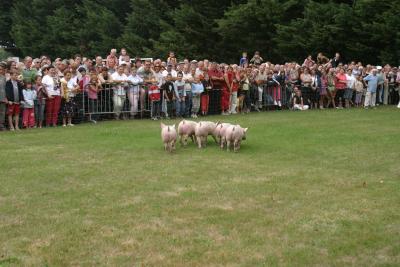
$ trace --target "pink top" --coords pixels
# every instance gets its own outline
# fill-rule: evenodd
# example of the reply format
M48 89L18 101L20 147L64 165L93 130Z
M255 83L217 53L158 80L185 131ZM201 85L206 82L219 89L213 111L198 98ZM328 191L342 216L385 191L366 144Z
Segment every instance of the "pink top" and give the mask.
M336 76L335 83L335 88L339 90L342 90L346 88L347 82L346 74L342 74L338 73Z

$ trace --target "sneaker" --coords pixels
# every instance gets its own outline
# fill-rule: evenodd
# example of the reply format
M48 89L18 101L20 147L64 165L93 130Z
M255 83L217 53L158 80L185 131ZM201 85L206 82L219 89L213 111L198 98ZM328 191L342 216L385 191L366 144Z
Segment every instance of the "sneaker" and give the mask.
M274 99L274 104L275 106L278 105L277 101L275 100Z
M70 126L72 127L75 126L75 125L71 123L67 125Z
M66 127L68 125L64 124L63 123L62 127Z
M397 108L400 108L400 102L397 106Z
M281 107L282 105L281 106L281 101L278 101L278 106Z
M10 131L14 131L16 130L12 127L11 129L10 127Z
M91 122L95 124L97 123L97 121L92 119Z

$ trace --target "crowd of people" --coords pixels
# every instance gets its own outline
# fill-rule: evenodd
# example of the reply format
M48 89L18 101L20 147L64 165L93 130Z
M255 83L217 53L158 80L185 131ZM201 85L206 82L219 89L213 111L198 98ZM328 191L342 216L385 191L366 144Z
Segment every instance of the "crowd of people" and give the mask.
M60 124L64 127L73 126L73 119L79 109L83 109L92 122L96 122L104 110L99 109L99 103L105 95L104 91L109 91L111 111L115 119L134 119L145 110L150 110L150 117L154 120L165 118L204 116L211 113L226 115L264 110L271 107L275 109L288 108L295 110L334 108L339 109L356 107L373 108L377 105L396 104L400 108L399 96L400 92L400 70L389 65L382 66L364 65L360 62L344 62L338 52L331 60L320 52L314 60L310 54L303 63L289 62L282 64L274 64L264 60L258 51L250 59L244 52L238 64L228 64L212 62L206 59L199 61L186 59L178 61L174 52L170 52L166 60L145 58L131 58L125 49L121 49L118 55L116 49L111 49L110 53L105 59L98 55L94 60L77 55L70 59L57 58L52 61L47 55L32 59L29 55L21 62L11 60L0 63L0 130L5 130L7 125L11 131L27 128L55 127Z

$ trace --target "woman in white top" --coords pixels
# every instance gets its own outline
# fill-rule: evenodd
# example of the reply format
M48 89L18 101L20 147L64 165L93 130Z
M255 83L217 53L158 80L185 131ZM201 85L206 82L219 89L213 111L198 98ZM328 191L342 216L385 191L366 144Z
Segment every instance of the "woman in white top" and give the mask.
M61 104L61 98L59 85L57 84L55 74L55 70L54 66L44 67L43 71L44 75L42 79L42 83L47 93L48 97L46 101L46 126L50 126L57 127L58 115Z

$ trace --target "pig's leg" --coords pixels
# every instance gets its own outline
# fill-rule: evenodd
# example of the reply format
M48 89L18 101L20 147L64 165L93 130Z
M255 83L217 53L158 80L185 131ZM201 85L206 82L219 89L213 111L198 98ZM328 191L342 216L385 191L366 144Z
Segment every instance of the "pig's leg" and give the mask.
M174 152L176 150L176 146L175 145L176 141L174 139L171 143L172 149Z
M179 141L182 146L184 145L183 142L183 136L182 133L179 137Z
M236 140L235 139L233 144L234 148L234 152L237 152L238 148L238 141Z
M227 151L231 151L230 150L231 141L230 140L226 140L227 150Z
M201 136L197 136L196 138L197 140L198 148L201 149L202 147L202 140Z

